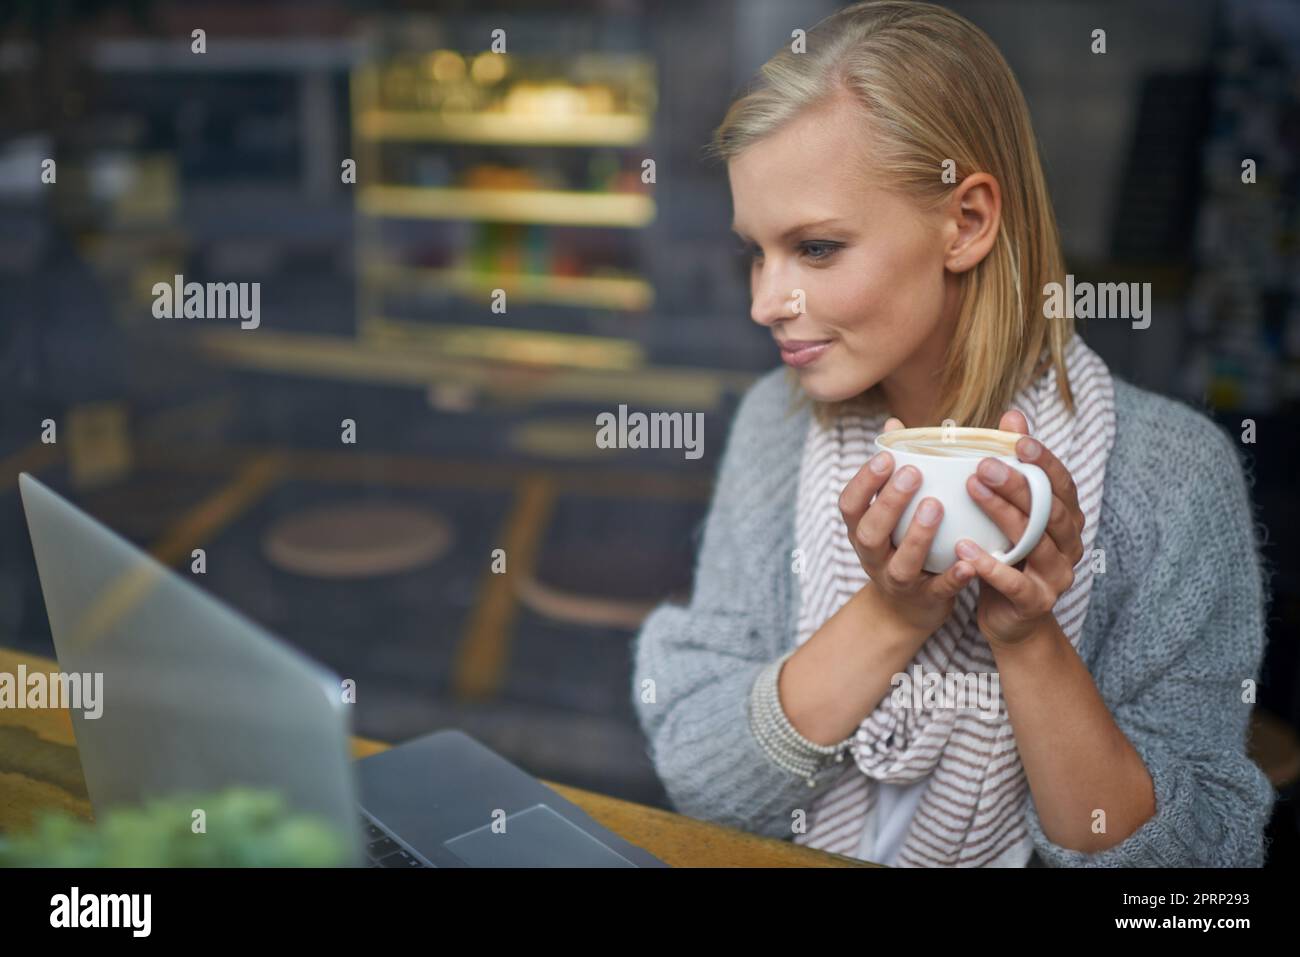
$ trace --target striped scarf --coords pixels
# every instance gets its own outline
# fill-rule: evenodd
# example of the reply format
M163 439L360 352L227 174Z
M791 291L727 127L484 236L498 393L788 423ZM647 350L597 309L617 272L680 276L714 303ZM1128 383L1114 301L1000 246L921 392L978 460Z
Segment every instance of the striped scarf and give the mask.
M892 689L857 729L843 773L809 810L809 827L794 842L855 857L877 797L877 781L903 786L929 777L897 856L897 866L1023 866L1033 849L1024 820L1029 791L1000 690L996 718L981 710L949 707L903 707L894 703ZM1018 394L1011 406L1025 414L1030 433L1059 458L1074 478L1086 522L1082 535L1084 551L1072 584L1052 609L1063 632L1077 649L1092 583L1092 545L1098 528L1105 467L1115 434L1113 383L1105 364L1076 334L1066 346L1066 367L1077 410L1070 414L1058 394L1055 366ZM871 445L886 417L881 414L870 417L842 416L827 428L812 420L801 461L796 518L797 545L804 554L797 641L801 645L868 581L849 540L837 504L842 489L872 453ZM910 677L919 664L924 674L991 675L997 671L993 654L976 623L977 578L957 596L952 615L925 643L905 670Z

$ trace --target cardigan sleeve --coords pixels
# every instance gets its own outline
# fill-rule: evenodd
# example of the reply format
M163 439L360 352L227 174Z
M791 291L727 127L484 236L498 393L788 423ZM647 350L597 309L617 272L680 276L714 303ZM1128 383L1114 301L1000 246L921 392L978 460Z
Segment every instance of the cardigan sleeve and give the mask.
M771 761L751 730L748 714L749 696L760 672L780 655L790 636L786 635L792 574L780 523L788 520L797 472L797 444L782 401L783 379L769 375L747 392L731 426L696 562L693 592L689 606L661 605L644 620L634 646L633 704L648 743L648 753L675 809L687 815L777 838L791 838L795 810L810 810L811 801L830 785L838 766L809 786L806 780Z
M1169 406L1141 466L1115 476L1122 486L1103 516L1098 542L1106 536L1108 564L1096 667L1090 667L1116 723L1144 762L1154 784L1155 814L1119 844L1092 854L1062 847L1046 837L1031 798L1026 816L1037 853L1049 867L1259 867L1264 861L1264 833L1275 797L1270 781L1246 753L1246 737L1252 705L1245 689L1258 679L1264 647L1265 595L1249 495L1235 446L1221 428L1185 407Z

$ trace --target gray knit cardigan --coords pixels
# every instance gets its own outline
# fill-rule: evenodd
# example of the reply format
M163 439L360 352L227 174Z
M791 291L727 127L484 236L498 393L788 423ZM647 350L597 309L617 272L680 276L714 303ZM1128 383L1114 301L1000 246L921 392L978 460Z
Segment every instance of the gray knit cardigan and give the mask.
M1251 708L1244 689L1257 680L1265 642L1266 584L1245 475L1233 440L1210 419L1185 404L1145 391L1115 376L1117 435L1108 465L1096 548L1105 549L1105 574L1096 575L1079 651L1114 719L1142 758L1155 784L1156 814L1120 844L1093 855L1060 846L1045 837L1031 797L1025 813L1035 848L1034 865L1114 867L1262 866L1264 832L1276 794L1265 775L1246 755L1246 739ZM632 699L655 767L674 806L686 815L789 840L795 809L807 809L846 766L829 769L812 785L769 760L748 722L747 700L759 671L794 646L799 596L791 559L799 462L811 410L796 400L781 368L761 377L745 394L731 426L700 545L690 606L660 605L643 623L635 643Z

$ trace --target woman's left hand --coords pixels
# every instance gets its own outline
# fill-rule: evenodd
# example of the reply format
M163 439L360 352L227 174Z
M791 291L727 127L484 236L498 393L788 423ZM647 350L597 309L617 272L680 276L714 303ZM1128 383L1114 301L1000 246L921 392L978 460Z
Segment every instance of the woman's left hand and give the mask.
M1082 532L1085 520L1079 505L1075 483L1063 464L1039 442L1027 437L1017 442L1017 458L1042 468L1050 480L1053 497L1047 527L1039 543L1018 566L1009 566L997 560L973 542L963 539L957 546L958 557L971 563L981 581L977 612L978 626L988 641L1009 644L1023 641L1049 618L1058 599L1074 582L1074 570L1083 555ZM966 483L972 498L1012 542L1018 541L1028 522L1030 491L1022 474L993 458L986 458ZM1003 414L999 428L1028 435L1027 421L1017 410Z

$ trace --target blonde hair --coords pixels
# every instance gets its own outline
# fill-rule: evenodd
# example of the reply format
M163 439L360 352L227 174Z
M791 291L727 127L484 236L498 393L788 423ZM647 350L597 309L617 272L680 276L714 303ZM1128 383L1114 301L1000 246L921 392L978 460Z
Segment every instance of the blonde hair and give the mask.
M995 245L980 263L962 273L959 317L941 374L938 419L993 428L1018 391L1054 364L1062 400L1072 412L1074 405L1062 354L1074 331L1072 320L1046 318L1041 300L1046 284L1065 280L1059 234L1024 97L1007 63L986 34L961 16L933 4L882 0L852 4L824 19L807 33L805 53L783 49L766 62L744 93L732 103L705 152L726 161L809 108L846 94L864 111L885 183L929 211L940 207L964 178L979 171L993 175L1001 188L1001 223ZM878 387L844 403L813 405L822 420L852 408L879 409ZM941 175L946 160L955 162L955 182L946 183Z

